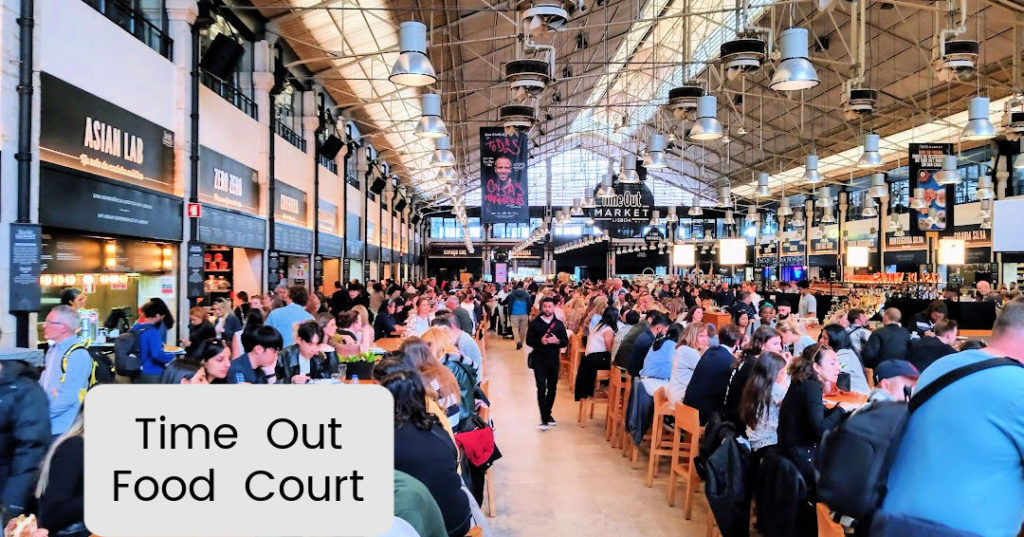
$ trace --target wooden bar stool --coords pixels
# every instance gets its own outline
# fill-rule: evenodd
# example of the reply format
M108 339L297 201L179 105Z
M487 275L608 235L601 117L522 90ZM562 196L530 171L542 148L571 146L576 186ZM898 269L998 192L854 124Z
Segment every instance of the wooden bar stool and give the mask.
M624 401L625 399L623 391L624 386L623 371L612 364L610 371L608 394L609 399L605 422L605 439L612 442L614 448L614 442L616 425L625 413Z
M577 339L577 344L574 350L571 351L569 357L569 386L574 388L579 365L586 352L586 350L582 335L576 335Z
M611 376L609 370L598 370L595 380L594 389L594 395L588 398L579 400L579 405L578 422L581 427L586 427L586 421L584 420L585 408L589 404L589 418L594 419L595 407L597 403L603 402L609 404L606 413L611 411L611 396L610 389L602 393L600 389L602 381L610 381Z
M632 385L632 377L628 372L624 372L623 377L623 394L621 410L618 422L613 433L612 447L621 449L623 457L627 456L627 447L631 442L630 436L625 429L628 408Z
M668 502L670 506L675 506L676 482L677 477L683 477L685 481L685 520L691 520L693 501L699 478L695 470L694 459L698 452L700 437L704 431L699 422L699 413L695 408L679 403L675 403L675 428L672 441L671 462L668 487ZM687 441L683 441L682 433L687 434ZM687 460L683 461L684 454Z
M673 434L664 423L664 418L671 415L666 387L659 387L654 393L654 409L649 454L649 460L646 486L652 487L654 478L658 476L660 463L662 458L672 458Z

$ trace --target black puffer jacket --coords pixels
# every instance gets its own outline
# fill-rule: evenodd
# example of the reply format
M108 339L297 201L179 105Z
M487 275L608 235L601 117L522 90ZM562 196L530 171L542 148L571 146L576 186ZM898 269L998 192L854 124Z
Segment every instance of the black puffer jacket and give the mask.
M34 377L29 365L20 361L0 361L0 501L4 510L3 521L20 514L34 510L34 491L41 462L46 453L51 435L50 431L49 410L47 396Z
M276 375L280 382L287 384L291 383L292 377L299 374L300 368L300 355L297 343L280 350L276 368ZM321 353L310 360L310 370L308 376L311 380L330 379L333 373L338 373L338 361L336 352Z

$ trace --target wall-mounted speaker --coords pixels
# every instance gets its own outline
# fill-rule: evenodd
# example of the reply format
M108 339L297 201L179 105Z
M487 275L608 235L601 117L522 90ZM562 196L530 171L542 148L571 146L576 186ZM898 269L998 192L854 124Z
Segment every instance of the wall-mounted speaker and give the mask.
M342 140L336 136L332 134L324 140L320 147L320 155L329 160L334 160L343 146Z
M403 197L398 197L397 200L394 205L394 209L397 211L403 211L407 205L407 200Z
M421 217L419 213L415 213L410 217L410 222L414 225L419 223L421 219Z
M200 67L207 72L223 80L231 79L244 53L244 47L234 39L224 34L218 34L208 47L200 62Z
M370 182L369 190L375 194L381 194L384 190L387 183L386 178L378 174L373 178L372 184Z

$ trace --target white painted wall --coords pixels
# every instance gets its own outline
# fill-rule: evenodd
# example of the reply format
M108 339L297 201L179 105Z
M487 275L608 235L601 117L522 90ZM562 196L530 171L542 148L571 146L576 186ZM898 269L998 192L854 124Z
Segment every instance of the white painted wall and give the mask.
M262 170L267 166L258 150L262 141L267 135L262 126L255 120L205 86L200 85L200 121L199 134L200 144L210 148L253 169ZM267 185L261 172L260 182Z
M237 248L233 248L233 256L232 260L233 274L233 284L235 292L242 291L246 291L251 295L257 293L262 293L261 287L262 269L262 251Z
M337 229L331 230L324 230L334 234L343 234L343 229L345 216L342 204L342 194L340 179L326 168L318 164L319 170L319 188L320 198L334 205L338 208L338 218Z

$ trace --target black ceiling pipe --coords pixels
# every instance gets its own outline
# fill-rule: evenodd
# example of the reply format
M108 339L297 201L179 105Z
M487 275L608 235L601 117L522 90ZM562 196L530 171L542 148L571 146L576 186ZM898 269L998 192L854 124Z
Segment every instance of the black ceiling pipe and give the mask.
M19 57L19 82L17 88L19 96L18 124L19 131L18 150L16 154L17 166L17 223L31 223L31 180L32 140L33 54L34 0L20 0L20 15L18 19L20 44ZM29 347L29 312L15 312L16 324L16 346L25 348Z

